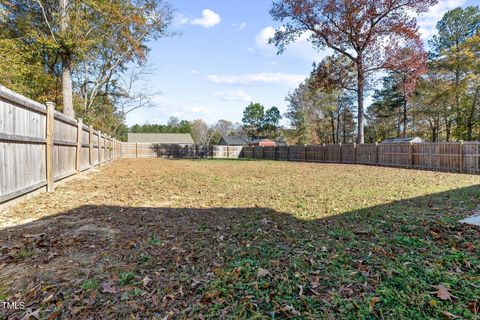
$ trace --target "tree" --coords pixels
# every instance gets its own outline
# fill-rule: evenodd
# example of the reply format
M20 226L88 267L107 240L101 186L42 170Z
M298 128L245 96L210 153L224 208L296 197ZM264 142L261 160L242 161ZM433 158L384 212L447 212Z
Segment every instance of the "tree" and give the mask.
M478 7L471 6L466 8L457 8L446 13L437 24L438 34L430 41L432 61L431 68L433 70L446 81L450 82L451 86L445 86L445 90L450 90L454 97L453 104L446 107L453 109L449 117L445 119L446 125L446 140L449 140L453 131L451 127L457 122L457 134L470 140L472 139L473 117L471 117L472 105L475 110L476 101L478 96L477 89L479 83L474 80L475 76L475 61L473 66L471 58L475 56L474 51L475 41L469 41L480 29L480 11ZM461 127L465 127L467 132L463 133Z
M0 21L1 36L20 40L27 49L40 51L46 72L62 79L62 100L64 114L74 116L74 101L78 109L83 107L83 111L88 114L95 104L100 107L111 108L111 91L116 88L116 75L127 69L127 64L132 62L143 63L148 52L147 42L167 34L167 28L172 19L171 8L162 0L141 0L137 1L123 0L104 1L98 0L13 0L0 7L5 13L5 18Z
M202 119L198 119L191 122L192 136L193 139L196 144L203 145L210 145L211 142L214 137L214 131L210 129L208 125Z
M327 56L318 66L314 66L314 70L309 78L308 78L285 99L289 104L286 116L297 133L297 142L302 144L323 142L328 143L352 142L355 123L352 117L352 97L350 93L347 89L342 89L340 83L335 79L330 77L330 62L336 59Z
M375 127L377 133L373 136L374 141L380 141L395 136L395 137L406 136L407 128L407 116L405 108L404 110L405 101L400 89L400 85L397 78L391 75L383 78L382 88L375 90L373 97L374 101L367 110L367 118L370 128Z
M418 13L426 12L430 6L435 4L438 0L380 0L374 1L362 0L356 1L334 0L276 0L270 12L275 21L287 21L282 28L277 29L274 37L269 41L279 47L279 53L284 51L286 45L293 42L304 33L308 33L311 43L319 49L327 47L346 57L355 65L356 73L358 143L364 143L363 117L364 113L364 96L365 82L372 73L379 70L388 68L391 57L398 49L404 46L415 48L412 53L421 52L422 44L417 28L415 18L411 17L410 12Z
M261 133L264 122L264 106L259 103L255 103L251 102L245 109L243 112L243 116L242 121L244 125L245 130L251 135L256 136Z
M273 106L265 111L265 113L263 121L262 130L266 133L271 137L276 137L278 130L280 126L280 121L282 118L281 114L279 110L276 106Z
M315 143L319 143L318 134L315 124L316 118L316 114L314 111L317 107L316 103L318 101L312 98L312 91L307 78L307 80L301 83L294 91L289 93L285 99L288 104L288 109L285 117L290 121L291 126L295 129L293 133L293 137L299 144Z
M233 123L230 121L222 119L221 119L217 121L217 122L213 127L214 130L218 132L220 136L227 136L234 132L236 129Z

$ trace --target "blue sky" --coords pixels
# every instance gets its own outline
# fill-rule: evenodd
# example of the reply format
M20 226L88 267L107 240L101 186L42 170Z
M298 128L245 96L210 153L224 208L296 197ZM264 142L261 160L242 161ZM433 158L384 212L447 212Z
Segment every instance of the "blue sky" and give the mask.
M127 115L127 125L150 123L166 123L172 115L185 120L203 119L211 125L221 118L240 123L243 109L251 101L260 102L266 107L277 106L283 113L288 108L284 98L292 90L311 72L313 61L319 61L329 52L319 52L313 49L306 39L301 39L291 46L281 55L276 55L275 48L267 44L267 40L273 33L274 28L278 26L269 15L271 0L208 0L173 0L169 1L176 10L175 19L172 30L178 32L176 36L161 39L151 43L149 62L155 72L144 81L151 92L161 92L154 97L154 107L134 111ZM419 19L419 27L425 41L434 33L435 24L445 12L456 7L476 4L476 0L440 0L438 4Z

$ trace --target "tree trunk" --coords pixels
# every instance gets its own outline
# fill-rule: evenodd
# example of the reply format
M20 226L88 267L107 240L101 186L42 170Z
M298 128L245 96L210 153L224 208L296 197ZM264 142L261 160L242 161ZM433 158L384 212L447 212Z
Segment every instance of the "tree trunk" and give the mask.
M403 105L403 137L406 137L407 135L407 102L404 98Z
M336 143L335 126L335 117L333 112L330 113L331 121L331 125L332 143L334 144Z
M473 139L473 130L475 113L477 101L480 89L480 87L477 87L471 107L469 113L467 121L467 141L472 141Z
M340 142L340 132L341 120L340 115L341 117L340 111L337 107L336 124L336 138L337 142Z
M452 119L447 117L445 120L446 126L446 142L449 142L451 137L451 131L452 123Z
M62 84L63 106L63 113L68 116L74 118L75 116L73 106L73 89L71 73L71 57L69 52L63 52L62 57ZM68 0L60 0L60 8L61 12L60 19L60 29L63 35L68 29L69 24L68 9Z
M357 70L357 100L358 107L357 124L358 128L357 137L357 144L364 144L364 126L363 122L364 110L364 87L365 73L361 56L358 57Z
M72 90L73 92L72 84L71 71L67 61L63 61L62 66L62 83L63 105L63 113L68 116L74 118L75 116L73 106L73 97Z

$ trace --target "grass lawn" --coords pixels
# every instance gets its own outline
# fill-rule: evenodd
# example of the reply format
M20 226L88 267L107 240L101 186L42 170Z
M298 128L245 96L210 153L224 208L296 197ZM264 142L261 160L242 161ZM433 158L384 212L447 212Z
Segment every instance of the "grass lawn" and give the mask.
M39 319L420 319L480 319L480 228L457 223L480 207L480 176L464 175L351 165L317 164L265 161L124 159L100 168L99 172L84 174L58 187L55 193L39 195L0 214L0 301L22 301L27 305L25 310L0 310L1 317L20 318L30 315Z

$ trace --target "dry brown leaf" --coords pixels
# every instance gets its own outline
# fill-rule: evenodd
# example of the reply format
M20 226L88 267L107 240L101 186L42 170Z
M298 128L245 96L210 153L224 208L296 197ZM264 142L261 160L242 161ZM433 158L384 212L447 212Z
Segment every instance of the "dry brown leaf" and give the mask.
M260 278L267 276L271 275L269 274L271 273L267 270L262 268L258 268L257 277Z
M110 293L113 294L117 292L117 288L116 287L111 285L110 283L105 282L101 284L102 290L102 292L106 293Z
M148 285L152 280L152 279L147 276L145 276L142 281L143 285L143 286L147 287Z
M436 296L440 299L443 300L450 300L451 302L451 298L457 298L448 291L450 290L441 284L435 286L432 286L438 290L430 293L437 295Z
M40 314L39 316L40 309L38 309L34 311L33 312L31 308L27 308L25 313L23 317L22 316L22 320L30 320L31 317L34 317L36 319L40 319Z
M380 303L380 299L379 297L376 297L372 298L372 299L369 304L370 310L370 312L375 313L375 306L379 301Z
M458 316L457 316L447 311L443 311L442 314L444 316L450 319L459 319L462 317Z

